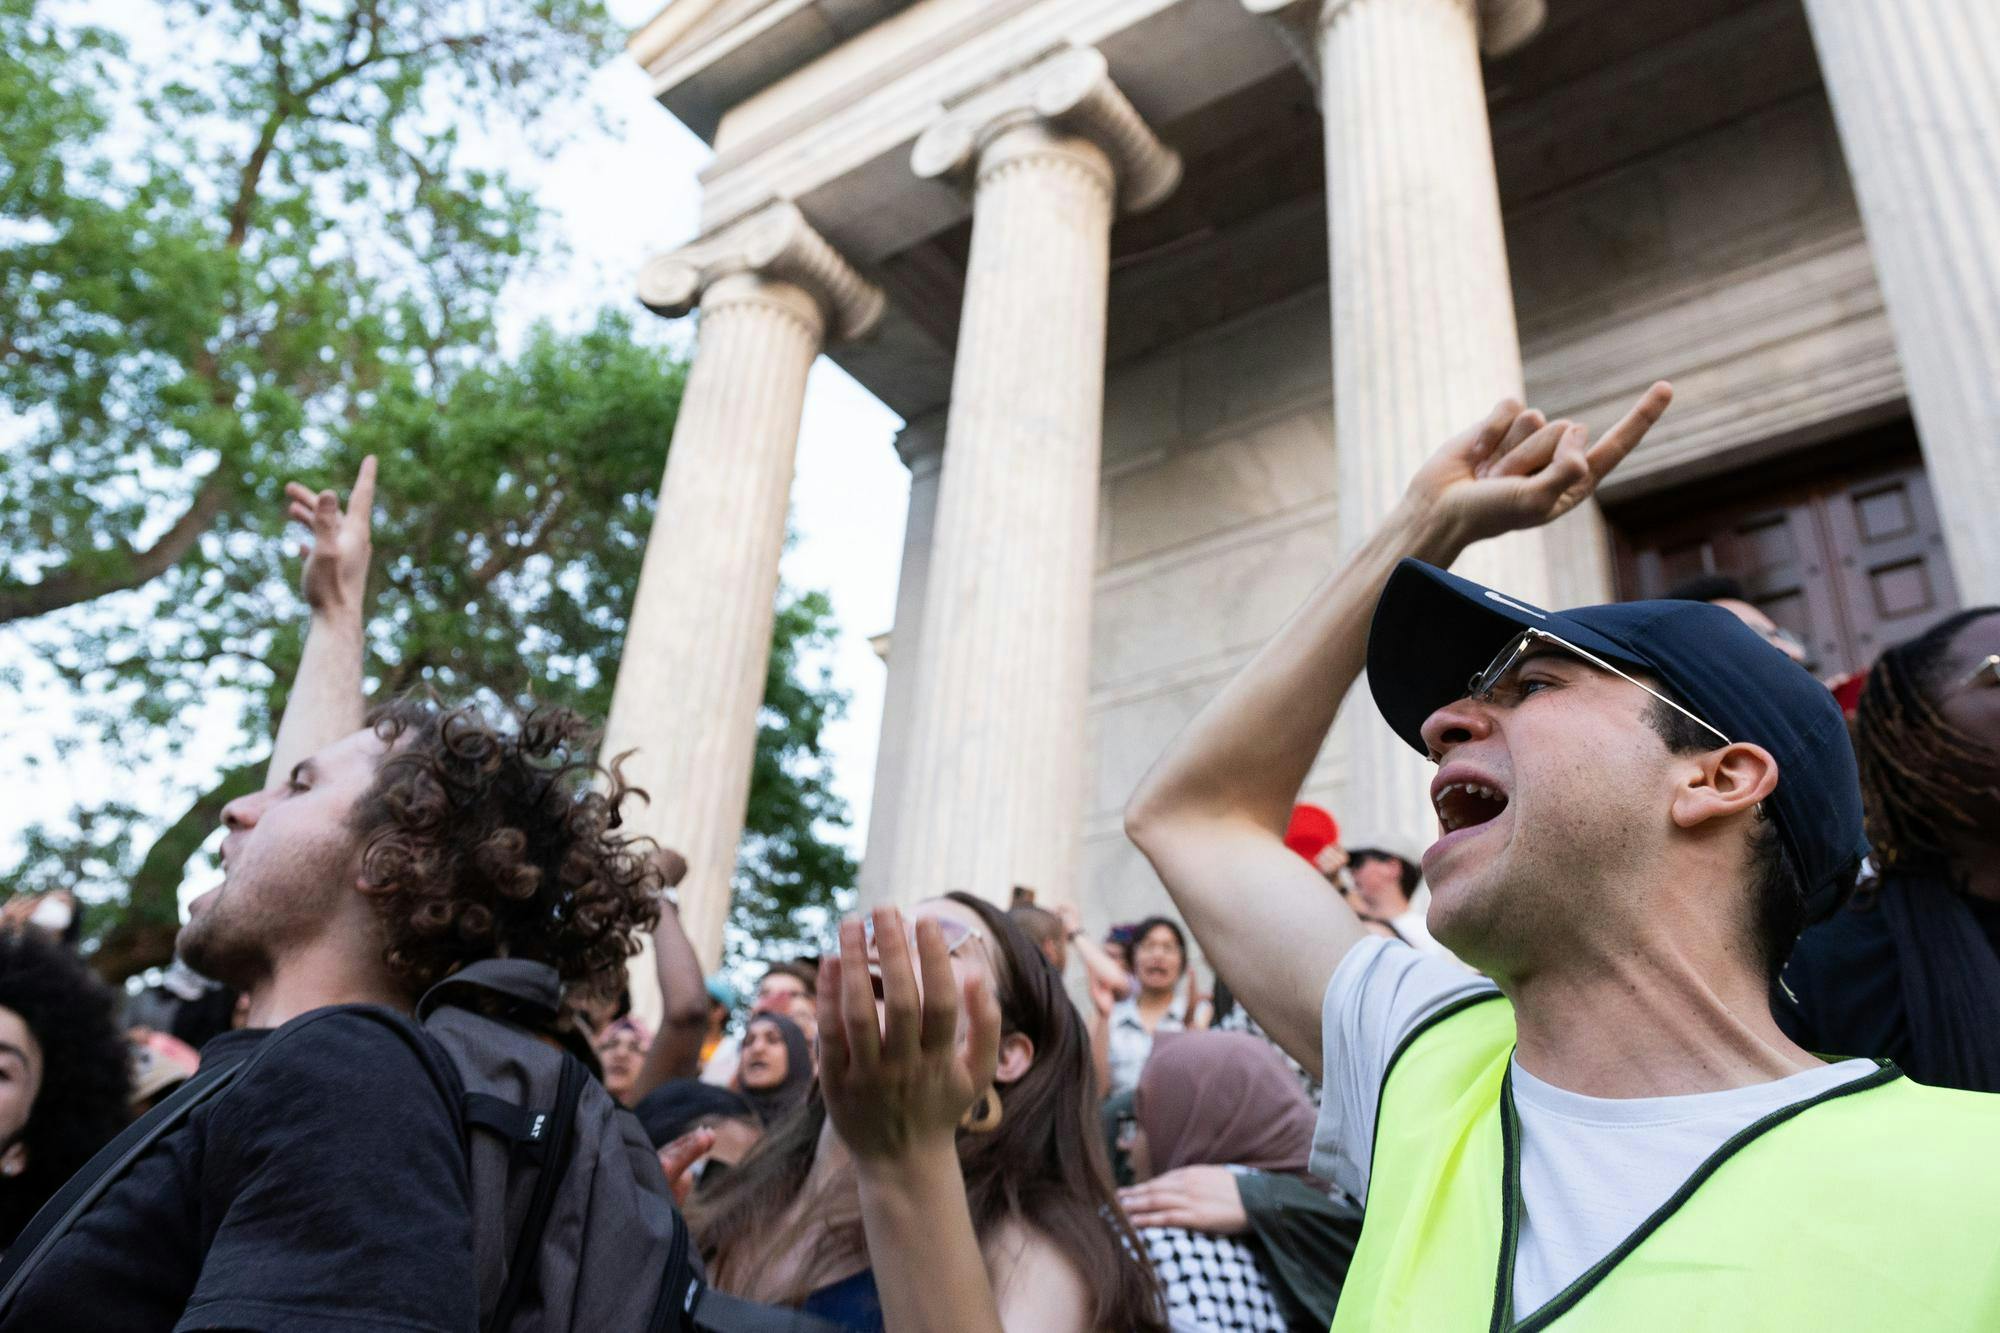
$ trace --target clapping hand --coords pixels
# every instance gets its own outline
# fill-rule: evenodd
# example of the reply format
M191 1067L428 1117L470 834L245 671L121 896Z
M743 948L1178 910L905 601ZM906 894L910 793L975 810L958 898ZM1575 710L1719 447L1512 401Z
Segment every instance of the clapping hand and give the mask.
M1444 522L1459 545L1554 521L1590 497L1600 481L1632 451L1666 410L1673 396L1670 384L1657 381L1618 423L1592 444L1586 427L1568 420L1547 421L1542 414L1510 398L1499 403L1486 419L1448 442L1414 475L1407 499L1421 511Z
M362 461L344 513L334 490L313 491L296 481L286 485L290 517L303 523L311 530L311 541L301 545L304 560L303 595L313 611L358 610L363 602L371 550L370 529L377 463L371 455Z
M961 986L936 921L922 918L916 923L914 960L902 913L882 907L873 916L882 1010L879 1018L862 924L856 917L840 923L838 956L822 961L818 995L822 1094L835 1130L863 1168L941 1149L953 1153L957 1126L968 1108L993 1084L1002 1029L999 1007L985 972L974 972ZM967 1018L965 1043L958 1040L961 1011Z

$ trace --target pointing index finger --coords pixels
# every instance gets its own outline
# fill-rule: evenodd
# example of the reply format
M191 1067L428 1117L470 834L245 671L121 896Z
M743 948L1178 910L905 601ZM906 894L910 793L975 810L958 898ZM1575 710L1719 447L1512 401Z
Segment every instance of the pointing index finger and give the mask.
M1666 380L1652 384L1629 412L1589 448L1586 456L1593 482L1602 479L1630 453L1661 418L1672 401L1673 388Z
M350 496L346 519L350 526L356 526L365 530L371 522L373 498L376 484L377 460L374 455L367 455L362 461Z

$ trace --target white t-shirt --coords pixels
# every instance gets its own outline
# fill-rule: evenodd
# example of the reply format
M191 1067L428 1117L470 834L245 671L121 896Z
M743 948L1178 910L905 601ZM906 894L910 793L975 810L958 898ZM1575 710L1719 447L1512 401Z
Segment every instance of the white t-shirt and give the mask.
M1522 1317L1539 1308L1629 1235L1732 1135L1772 1112L1874 1071L1873 1061L1851 1060L1749 1087L1682 1096L1621 1099L1587 1097L1552 1086L1512 1064L1512 1082L1519 1125L1523 1213L1514 1274L1514 1310ZM1392 940L1372 937L1354 947L1335 970L1323 1003L1324 1093L1313 1146L1312 1171L1365 1203L1378 1097L1389 1060L1406 1036L1438 1009L1462 997L1496 990L1490 981Z
M1185 1028L1184 1017L1171 1007L1157 1019L1153 1032L1149 1032L1141 1019L1136 997L1128 997L1116 1002L1110 1014L1107 1063L1112 1095L1135 1089L1151 1052L1156 1033L1181 1033Z

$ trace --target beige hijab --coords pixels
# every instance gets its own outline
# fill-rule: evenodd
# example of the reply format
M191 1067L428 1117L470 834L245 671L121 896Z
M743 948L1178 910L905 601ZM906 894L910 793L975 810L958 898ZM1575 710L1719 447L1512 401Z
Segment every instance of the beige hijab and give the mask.
M1139 1080L1133 1107L1156 1174L1191 1165L1242 1165L1276 1173L1298 1175L1306 1173L1316 1115L1296 1076L1275 1048L1261 1038L1242 1033L1202 1032L1159 1035Z

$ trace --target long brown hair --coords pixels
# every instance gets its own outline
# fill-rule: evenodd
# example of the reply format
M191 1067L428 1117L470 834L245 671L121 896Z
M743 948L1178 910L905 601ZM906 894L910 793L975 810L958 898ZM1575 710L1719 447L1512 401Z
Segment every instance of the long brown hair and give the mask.
M1036 1229L1073 1263L1094 1297L1093 1328L1163 1333L1166 1327L1160 1294L1140 1244L1116 1200L1095 1107L1087 1030L1053 968L1003 911L966 893L946 897L980 917L992 952L1004 1029L1028 1036L1036 1051L1029 1071L1016 1082L995 1088L1003 1104L1002 1124L991 1134L961 1133L958 1144L970 1213L983 1248L1011 1218ZM867 1265L858 1200L851 1178L829 1182L782 1227L777 1224L807 1185L825 1118L817 1086L807 1104L781 1122L710 1193L695 1197L687 1216L719 1289L754 1299L797 1305L815 1288Z

